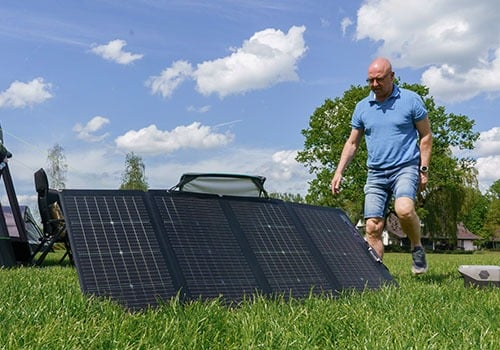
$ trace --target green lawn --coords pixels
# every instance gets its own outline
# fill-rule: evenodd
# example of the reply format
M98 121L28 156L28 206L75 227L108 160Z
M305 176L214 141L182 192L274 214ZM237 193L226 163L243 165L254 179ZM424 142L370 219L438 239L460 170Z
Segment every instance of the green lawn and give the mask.
M500 349L500 288L466 288L458 270L458 265L500 265L500 253L428 254L430 269L428 274L416 278L410 274L410 254L387 253L384 261L400 285L362 293L347 293L339 298L311 297L304 300L273 300L257 297L231 309L218 301L181 304L174 300L159 308L140 313L130 313L114 303L81 294L76 271L73 267L50 264L52 260L57 261L58 256L51 257L43 268L27 267L0 270L0 349L440 349Z

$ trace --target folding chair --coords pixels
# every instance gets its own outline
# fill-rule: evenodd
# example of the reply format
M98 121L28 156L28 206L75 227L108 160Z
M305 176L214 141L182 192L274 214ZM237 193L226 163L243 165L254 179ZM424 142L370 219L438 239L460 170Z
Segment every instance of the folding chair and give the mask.
M47 176L43 168L40 168L34 175L35 188L38 195L38 205L43 231L43 236L39 245L32 255L32 262L36 265L41 265L47 255L53 248L56 243L64 243L66 251L60 261L61 262L68 256L71 262L72 260L71 251L68 238L66 232L66 226L59 202L59 195L57 190L50 189ZM39 257L35 256L40 253Z

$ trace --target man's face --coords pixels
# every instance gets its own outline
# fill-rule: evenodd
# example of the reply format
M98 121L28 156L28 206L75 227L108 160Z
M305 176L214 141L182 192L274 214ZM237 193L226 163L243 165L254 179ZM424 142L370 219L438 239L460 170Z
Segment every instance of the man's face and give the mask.
M377 99L384 99L388 97L392 92L393 72L390 70L384 70L377 67L375 67L370 69L369 68L367 82L370 86L371 90L376 94Z

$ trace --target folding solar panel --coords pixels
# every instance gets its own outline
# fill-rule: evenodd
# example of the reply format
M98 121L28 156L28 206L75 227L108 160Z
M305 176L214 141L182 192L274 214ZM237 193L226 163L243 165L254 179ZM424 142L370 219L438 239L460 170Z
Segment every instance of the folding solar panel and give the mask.
M231 300L238 300L246 294L254 293L258 287L250 265L232 228L217 196L201 195L203 196L177 194L172 195L165 191L149 191L152 196L164 230L161 235L166 239L166 244L170 245L177 260L178 266L176 270L185 282L183 292L190 298L223 296Z
M345 289L375 288L394 282L386 268L369 253L368 246L342 211L337 209L284 202L276 199L227 196L160 190L151 190L147 192L111 190L62 190L61 200L82 290L86 293L113 298L128 308L137 309L153 306L178 294L184 299L200 299L219 297L231 301L240 301L246 295L257 293L267 295L278 294L302 297L312 293L337 293Z
M164 300L176 295L177 288L174 284L154 228L150 213L145 202L145 193L140 191L64 190L62 194L62 204L74 260L78 273L82 290L87 293L111 298L131 309L135 309L157 305L159 301Z
M237 222L251 249L254 253L258 262L268 282L272 292L291 294L296 297L307 296L313 287L320 290L331 290L332 286L327 279L321 266L299 231L299 227L294 222L285 205L280 201L242 200L225 200L230 207Z
M297 216L305 233L317 249L324 262L334 277L336 283L335 287L339 290L350 289L377 288L385 281L393 280L388 270L380 263L370 263L374 259L378 259L371 253L371 250L344 212L339 209L288 203Z

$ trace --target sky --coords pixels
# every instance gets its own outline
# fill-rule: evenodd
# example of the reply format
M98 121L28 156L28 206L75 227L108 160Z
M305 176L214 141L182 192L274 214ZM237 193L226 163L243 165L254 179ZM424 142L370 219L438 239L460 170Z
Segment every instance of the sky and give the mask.
M14 154L9 165L20 204L36 203L33 172L48 166L47 151L56 145L63 146L67 164L66 188L117 189L121 183L126 153L133 152L143 158L149 188L168 189L175 185L184 172L220 172L266 176L267 191L306 194L312 176L294 157L304 146L302 130L307 128L310 116L328 99L339 97L353 85L365 85L368 64L376 57L383 56L391 60L395 74L404 82L426 84L437 104L445 107L447 112L466 115L475 121L474 130L481 134L474 151L455 151L460 156L476 158L480 190L485 191L500 175L500 3L496 0L467 1L461 0L370 0L366 1L330 0L171 0L31 1L3 0L0 4L0 117L5 146Z

